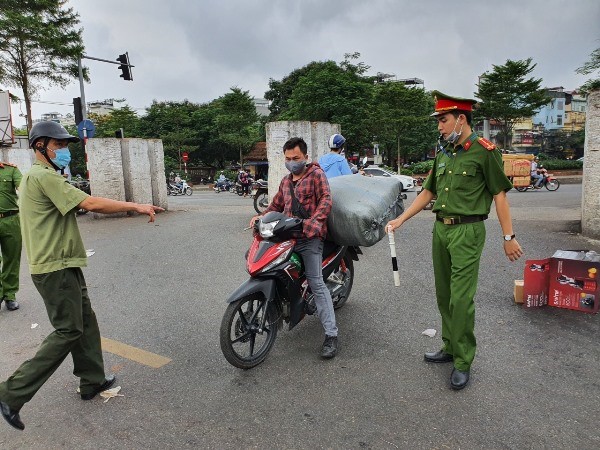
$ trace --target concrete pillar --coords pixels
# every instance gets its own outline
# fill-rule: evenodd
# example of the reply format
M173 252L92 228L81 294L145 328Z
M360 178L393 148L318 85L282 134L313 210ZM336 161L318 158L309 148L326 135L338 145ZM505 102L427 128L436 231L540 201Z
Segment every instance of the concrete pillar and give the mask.
M35 155L33 150L25 148L4 147L0 149L0 161L11 163L16 165L22 174L24 174L29 171L35 159Z
M133 139L120 139L121 146L124 183L126 201L145 204L152 203L153 199L152 192L152 186L148 145L147 141L143 139L131 138Z
M285 167L285 163L282 148L284 143L289 139L293 137L301 137L306 141L308 149L309 160L317 162L320 157L329 151L328 144L329 137L333 134L341 132L339 124L332 124L325 122L291 121L281 121L267 123L266 135L267 141L267 157L269 162L268 183L269 192L271 197L276 193L282 178L289 173Z
M166 179L164 163L164 153L162 141L159 139L152 139L147 141L148 147L148 156L150 164L150 172L152 188L152 204L162 207L166 210L168 207L168 202L166 186Z
M90 176L90 186L92 195L122 201L126 200L125 188L120 140L115 138L94 138L88 140L86 148L88 163L87 163ZM105 215L93 213L93 217L98 218L109 217ZM126 213L119 213L118 216L126 216Z
M595 90L588 95L587 100L584 153L584 164L582 188L582 234L591 238L600 239L600 90Z

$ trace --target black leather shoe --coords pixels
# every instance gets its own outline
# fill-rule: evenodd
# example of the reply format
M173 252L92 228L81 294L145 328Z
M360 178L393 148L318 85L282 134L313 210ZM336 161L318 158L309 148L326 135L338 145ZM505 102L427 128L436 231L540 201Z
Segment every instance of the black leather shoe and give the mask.
M96 388L93 392L85 394L80 394L83 401L84 400L90 400L94 398L99 393L108 389L115 383L116 379L115 375L111 375L107 377L106 376L105 382L101 385Z
M6 306L9 311L19 310L19 303L13 300L7 300L5 299Z
M451 388L455 390L460 390L464 388L468 384L470 376L470 372L468 371L464 372L454 368L451 375Z
M324 342L321 353L321 357L326 359L330 359L336 356L338 349L338 340L337 336L327 336L327 334Z
M429 362L438 363L443 363L452 362L453 360L453 356L447 353L442 350L440 350L436 352L428 352L424 354L424 357L425 361Z
M0 401L0 409L3 417L9 424L15 428L20 430L24 430L25 426L21 420L19 415L19 411L12 410L6 403Z

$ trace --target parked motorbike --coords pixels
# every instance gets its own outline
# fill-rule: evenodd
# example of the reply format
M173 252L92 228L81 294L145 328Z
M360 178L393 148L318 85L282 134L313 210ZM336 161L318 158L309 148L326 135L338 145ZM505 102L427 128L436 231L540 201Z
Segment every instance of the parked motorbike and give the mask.
M192 188L188 185L186 181L182 180L182 181L179 185L173 182L167 182L167 195L188 195L188 196L192 195Z
M217 193L229 191L231 191L232 188L235 189L235 185L230 180L226 179L225 181L220 182L216 182L213 188L216 194Z
M212 182L212 179L209 177L201 177L200 182L204 185L206 185Z
M69 181L71 185L81 190L91 196L91 190L89 181L80 176L76 176ZM82 208L80 208L76 211L76 215L82 215L87 213L88 211Z
M251 195L254 199L254 208L258 214L262 214L269 204L268 191L268 182L262 179L258 179L252 184L252 188Z
M254 231L254 239L246 257L246 264L250 278L234 291L227 300L228 304L221 323L220 332L220 343L222 352L229 363L241 369L250 369L263 362L274 344L278 330L283 327L283 322L288 323L290 331L308 314L314 314L316 310L314 299L304 272L301 258L294 250L297 240L291 237L295 231L300 231L303 223L300 219L288 217L278 212L269 212L255 223ZM323 255L323 277L330 292L335 309L341 308L346 302L350 294L354 279L353 261L358 261L358 255L362 253L359 247L341 246L325 240Z
M418 185L417 191L417 195L421 193L423 189L423 184L425 180L425 178L421 177L419 177L415 180L417 180L417 187ZM436 198L435 196L423 209L426 210L430 210L433 208Z
M549 191L556 191L560 187L560 183L558 179L554 178L552 174L547 174L543 173L544 177L539 187L543 186ZM530 184L527 186L515 186L515 189L520 192L524 192L531 189L531 190L535 189L535 182L538 180L532 177L530 179Z

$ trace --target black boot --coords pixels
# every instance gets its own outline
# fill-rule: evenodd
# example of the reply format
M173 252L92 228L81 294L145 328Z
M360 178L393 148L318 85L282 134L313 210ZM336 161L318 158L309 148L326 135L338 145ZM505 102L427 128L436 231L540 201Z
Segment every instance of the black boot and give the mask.
M338 336L327 336L327 334L322 347L321 356L326 359L330 359L336 356L338 349Z
M470 372L466 371L464 372L454 368L451 375L451 388L454 390L460 390L464 388L468 384L470 376Z
M5 299L6 306L9 311L19 310L19 303L14 300Z
M424 357L425 361L429 362L438 363L443 363L452 362L453 360L453 356L449 354L442 350L440 350L436 352L429 352L425 353Z
M0 409L3 417L9 424L15 428L23 431L25 427L23 423L20 418L18 409L17 411L12 409L4 402L0 401Z

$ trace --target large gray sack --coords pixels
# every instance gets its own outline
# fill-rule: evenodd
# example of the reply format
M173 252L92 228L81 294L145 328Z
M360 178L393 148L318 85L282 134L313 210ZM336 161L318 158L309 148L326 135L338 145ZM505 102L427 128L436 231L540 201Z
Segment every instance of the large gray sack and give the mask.
M386 236L385 225L391 220L399 216L404 210L400 181L394 178L368 177L358 175L337 176L329 180L333 203L332 210L328 219L328 239L341 245L356 246L372 246Z

